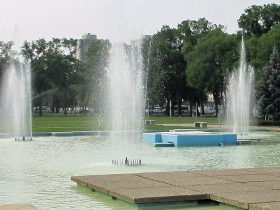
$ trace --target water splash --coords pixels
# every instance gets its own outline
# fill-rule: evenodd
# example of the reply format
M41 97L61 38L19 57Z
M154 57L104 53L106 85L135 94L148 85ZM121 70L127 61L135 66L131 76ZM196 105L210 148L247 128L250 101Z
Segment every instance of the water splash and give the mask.
M240 134L248 134L249 129L250 115L252 106L252 102L254 86L254 68L247 64L245 47L243 38L242 37L241 46L240 57L240 61L239 68L234 70L229 79L227 90L227 115L230 122L233 126L233 132Z
M5 122L5 130L13 137L18 138L22 138L23 136L27 139L32 139L32 122L31 83L31 72L29 64L23 64L14 61L10 65L6 70L3 75L1 85L1 116Z
M135 41L128 46L124 44L113 44L111 49L109 66L108 71L108 107L110 126L112 131L111 138L113 142L118 142L123 146L123 151L126 155L130 152L125 150L125 145L134 140L140 140L142 136L144 108L144 93L143 70L143 66L141 48L141 41Z

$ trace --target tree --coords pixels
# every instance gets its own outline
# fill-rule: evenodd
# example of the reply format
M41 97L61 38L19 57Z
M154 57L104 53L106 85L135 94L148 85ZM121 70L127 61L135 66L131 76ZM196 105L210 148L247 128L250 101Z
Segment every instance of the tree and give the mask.
M69 104L67 98L70 92L69 89L72 85L79 83L81 78L81 74L83 70L83 66L80 61L78 61L75 57L76 48L77 44L75 40L71 39L67 40L68 39L53 39L48 42L48 48L45 54L46 56L46 64L48 71L48 76L50 79L50 84L52 85L53 89L58 88L56 89L62 90L63 102L63 106L64 114L67 115L67 108Z
M0 41L0 78L2 74L2 73L7 67L9 63L11 50L13 43L11 42L7 42L7 43Z
M186 64L186 69L188 69L189 63L189 59L188 55L193 49L197 43L199 39L205 36L210 32L216 29L221 29L221 31L224 27L220 25L213 24L204 18L200 18L199 20L188 20L184 21L178 25L178 31L183 45L181 51L183 54ZM199 104L201 107L202 113L204 116L204 104L207 100L207 93L204 89L200 89L196 86L191 86L188 80L189 75L188 75L186 70L186 84L185 99L188 99L190 103L190 116L192 116L192 112L194 104ZM195 112L199 112L198 108Z
M239 17L238 24L240 28L242 28L244 33L250 36L254 36L259 37L264 33L267 33L275 24L280 23L280 5L274 4L266 4L262 6L260 6L254 5L246 9L244 13Z
M271 48L272 50L275 45L279 50L280 46L280 23L276 25L270 30L270 31L257 38L258 37L253 37L248 40L246 45L247 49L247 54L249 63L255 68L256 74L256 78L258 81L261 77L262 73L262 71L266 65L267 66L269 62L271 53Z
M56 94L63 98L63 104L64 114L67 114L67 96L70 86L76 84L81 73L83 69L82 64L75 58L76 48L76 41L72 39L57 39L55 38L48 42L43 39L38 40L30 42L25 41L22 49L22 53L27 60L30 60L33 78L33 85L36 95L38 95L37 99L37 103L39 107L39 115L42 115L42 101L43 97L47 93L51 92L53 100L57 102L58 97Z
M146 82L146 97L148 101L149 99L149 104L159 104L163 105L165 102L165 93L164 89L165 79L165 72L163 68L161 66L161 55L157 45L157 39L155 39L155 35L148 37L148 36L143 39L142 47L143 63L145 72Z
M259 83L257 89L257 97L259 101L259 111L262 116L266 116L270 114L272 114L274 122L275 121L279 121L280 119L280 56L278 51L276 47L274 47L273 51L270 57L269 65L268 66L264 68L262 78Z
M155 76L159 74L161 81L156 81L158 85L162 86L161 90L165 100L173 102L172 107L174 104L178 104L178 114L181 115L181 106L186 84L185 79L185 62L183 54L181 52L182 45L182 41L179 36L178 30L171 28L168 26L163 26L160 32L158 32L153 38L152 45L152 53L156 55L155 63L160 63L160 68L156 68L156 71L151 69L151 71L150 76L154 75ZM148 82L148 90L150 88L155 91L155 88L151 88L151 82ZM167 106L167 112L170 110ZM153 78L151 81L156 78ZM169 103L166 104L169 106ZM153 64L149 64L152 66Z
M225 87L226 77L231 68L232 68L238 59L237 42L235 35L229 35L223 32L221 29L218 28L208 33L206 36L199 39L197 45L195 45L193 49L188 55L188 66L187 70L188 80L189 84L193 87L195 87L204 92L209 92L213 94L214 98L215 105L216 111L216 116L218 113L218 107L221 103L223 98L223 94Z
M35 94L35 99L36 99L35 103L34 103L36 107L39 106L39 115L42 116L42 95L44 95L44 92L50 89L50 85L49 80L48 73L47 69L45 52L47 48L47 43L44 39L40 39L32 42L29 42L25 41L22 47L22 53L25 58L31 62L32 78L33 87Z
M109 40L94 40L90 45L86 53L85 62L85 72L83 73L83 77L84 85L81 86L81 96L80 98L83 108L90 107L94 108L95 112L101 113L102 106L102 101L104 98L105 93L104 92L104 84L103 84L106 74L106 69L108 65L109 53L111 46Z

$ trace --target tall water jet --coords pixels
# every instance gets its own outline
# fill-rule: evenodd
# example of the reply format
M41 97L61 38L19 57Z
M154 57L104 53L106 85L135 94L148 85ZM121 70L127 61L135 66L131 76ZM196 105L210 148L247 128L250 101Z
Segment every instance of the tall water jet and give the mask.
M29 140L32 139L32 120L31 85L31 72L29 64L23 64L17 61L13 61L3 74L1 85L1 117L3 117L6 123L6 127L5 128L9 135L17 139Z
M142 136L144 109L144 93L143 70L141 48L141 41L133 41L130 45L122 44L113 44L110 53L110 58L108 72L108 107L110 126L112 131L111 136L114 145L122 145L123 151L121 152L126 153L130 152L125 149L127 145L135 140L139 140Z
M245 47L243 37L241 43L239 68L234 70L230 76L227 88L227 113L228 119L233 126L233 132L240 134L248 134L249 129L250 115L251 112L254 87L254 68L247 64Z

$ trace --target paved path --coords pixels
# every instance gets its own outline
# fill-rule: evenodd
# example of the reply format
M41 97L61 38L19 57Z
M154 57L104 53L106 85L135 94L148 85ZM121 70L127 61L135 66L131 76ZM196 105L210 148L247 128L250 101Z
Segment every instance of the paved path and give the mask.
M276 131L280 131L280 126L250 126L250 129L255 130L259 130ZM195 127L194 127L194 123L166 123L164 124L155 124L158 125L166 126L183 127L191 127L198 129L200 129ZM227 125L209 124L208 123L207 128L224 129L231 129L231 126ZM197 120L203 122L203 118L202 120Z
M274 168L260 168L238 169L200 171L155 172L147 173L122 174L100 175L78 176L72 176L71 180L87 187L94 191L98 191L108 195L115 199L121 199L133 204L137 204L159 202L186 201L211 200L216 201L245 209L254 210L280 210L280 167Z

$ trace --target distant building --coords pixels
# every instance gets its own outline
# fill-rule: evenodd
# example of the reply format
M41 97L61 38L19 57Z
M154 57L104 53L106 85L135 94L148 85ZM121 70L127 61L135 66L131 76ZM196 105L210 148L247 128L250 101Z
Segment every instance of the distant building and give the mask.
M84 62L85 58L86 51L87 51L90 45L90 43L94 41L95 40L97 40L97 36L93 34L88 33L88 34L83 35L82 38L83 39L79 39L77 45L77 59L81 61L82 62Z

